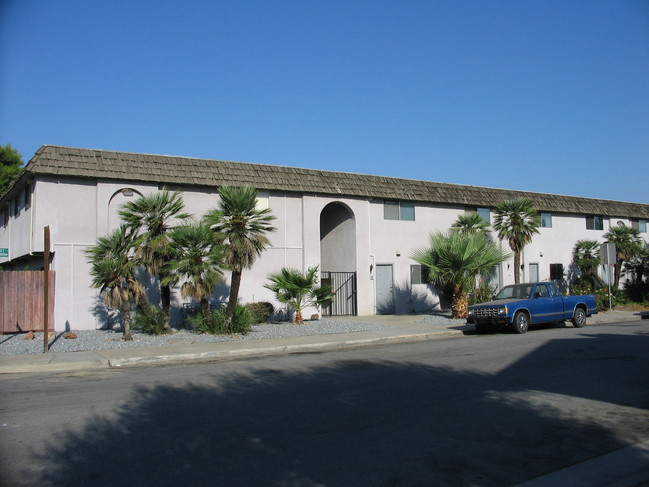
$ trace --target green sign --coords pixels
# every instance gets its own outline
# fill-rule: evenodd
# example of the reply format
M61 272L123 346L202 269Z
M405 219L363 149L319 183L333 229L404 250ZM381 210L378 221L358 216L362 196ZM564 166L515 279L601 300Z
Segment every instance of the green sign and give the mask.
M9 249L7 248L0 248L0 258L5 257L9 257Z

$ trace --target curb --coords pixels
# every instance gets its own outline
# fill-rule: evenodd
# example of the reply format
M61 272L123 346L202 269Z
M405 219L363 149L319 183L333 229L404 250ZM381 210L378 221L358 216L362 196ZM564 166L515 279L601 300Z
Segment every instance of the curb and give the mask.
M463 330L454 330L445 332L416 334L353 340L346 340L308 344L288 345L260 348L249 348L245 349L213 351L197 353L173 354L160 355L149 357L134 357L115 359L108 359L108 367L115 368L163 363L204 362L260 356L266 356L297 353L315 353L325 351L338 350L385 344L414 342L463 335Z
M121 368L161 364L194 363L288 354L301 353L314 353L388 344L416 342L460 336L473 329L473 325L466 325L459 328L440 331L429 331L399 335L341 340L324 341L308 343L276 345L195 352L173 353L161 353L156 355L138 354L137 349L133 349L132 356L126 357L111 357L109 351L99 351L75 352L73 356L68 352L61 352L50 355L40 355L0 357L0 374L29 373L42 373ZM618 316L602 313L595 318L589 318L586 327L615 323L635 323L647 318L645 314L637 313L631 316ZM322 335L319 340L326 340L326 335Z

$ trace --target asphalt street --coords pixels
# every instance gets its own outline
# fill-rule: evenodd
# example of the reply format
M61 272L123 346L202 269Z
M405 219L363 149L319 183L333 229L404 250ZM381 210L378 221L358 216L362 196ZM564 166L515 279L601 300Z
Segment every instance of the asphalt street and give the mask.
M3 394L0 415L0 468L5 486L180 486L417 486L596 485L636 486L649 479L649 326L645 320L583 328L546 328L520 336L506 333L399 344L191 364L179 364L0 376ZM571 483L571 475L586 464L590 467Z

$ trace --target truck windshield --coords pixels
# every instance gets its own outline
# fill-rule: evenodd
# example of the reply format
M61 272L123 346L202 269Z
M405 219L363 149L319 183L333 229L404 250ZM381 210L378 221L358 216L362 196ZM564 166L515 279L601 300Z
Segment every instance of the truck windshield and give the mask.
M528 284L521 284L519 285L513 285L504 287L495 297L496 300L509 299L516 298L529 299L532 287L532 286Z

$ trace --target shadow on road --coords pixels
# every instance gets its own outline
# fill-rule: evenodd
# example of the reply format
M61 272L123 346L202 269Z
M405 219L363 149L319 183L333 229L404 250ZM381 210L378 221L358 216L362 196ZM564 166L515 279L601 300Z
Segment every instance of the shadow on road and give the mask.
M331 366L299 371L258 370L254 373L210 380L210 385L139 388L126 403L117 406L117 419L92 418L80 432L62 431L33 459L46 465L33 485L106 487L119 485L156 486L321 486L510 485L627 445L648 432L647 389L649 382L649 336L621 336L584 333L576 339L553 341L495 375L465 372L413 363L381 361L342 361ZM572 396L572 409L557 405L558 396ZM644 410L625 403L635 390ZM609 421L615 421L616 432L609 427ZM624 357L611 350L626 350ZM528 385L520 390L524 378Z

